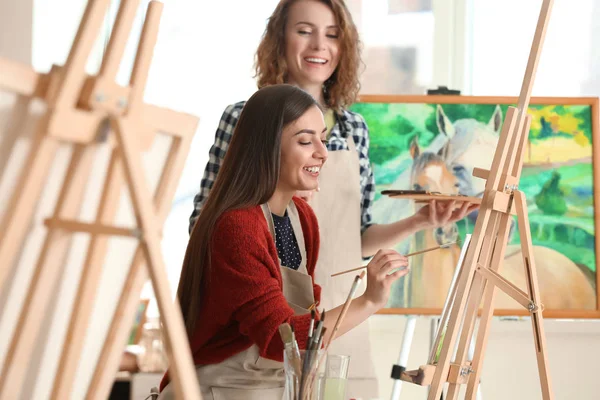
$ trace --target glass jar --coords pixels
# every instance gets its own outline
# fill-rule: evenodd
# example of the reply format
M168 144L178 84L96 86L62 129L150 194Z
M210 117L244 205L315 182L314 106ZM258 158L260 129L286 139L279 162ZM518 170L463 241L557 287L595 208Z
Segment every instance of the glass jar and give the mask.
M148 322L144 324L141 339L139 343L140 347L138 356L137 356L139 368L143 372L164 372L168 367L168 360L165 353L161 331L158 322Z

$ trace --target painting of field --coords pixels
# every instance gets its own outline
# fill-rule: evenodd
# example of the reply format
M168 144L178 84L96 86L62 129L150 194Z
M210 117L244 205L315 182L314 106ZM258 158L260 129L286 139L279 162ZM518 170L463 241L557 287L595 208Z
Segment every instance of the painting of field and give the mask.
M532 100L529 110L532 120L519 188L527 197L529 218L542 299L546 310L597 310L597 275L593 157L594 141L593 120L598 118L595 102L560 103L556 101L537 103ZM508 107L514 103L506 101L480 100L476 97L462 97L460 102L429 102L425 95L422 101L403 102L401 97L379 101L362 101L351 108L364 117L370 129L370 156L376 180L376 197L373 206L374 223L390 223L414 214L416 205L408 200L392 199L379 193L386 189L420 189L481 197L486 182L471 175L474 167L489 169ZM395 247L400 252L414 251L453 241L458 243L449 248L411 257L411 274L395 284L387 308L439 310L443 306L459 255L461 242L467 233L471 233L477 216L476 212L455 224L417 233ZM526 290L518 227L514 218L502 271L505 277ZM496 309L521 310L520 306L505 294L496 295Z

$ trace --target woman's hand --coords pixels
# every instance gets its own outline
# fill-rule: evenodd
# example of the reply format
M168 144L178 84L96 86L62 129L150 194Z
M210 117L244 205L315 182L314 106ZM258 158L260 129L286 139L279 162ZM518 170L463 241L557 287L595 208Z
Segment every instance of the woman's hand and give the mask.
M408 263L408 259L404 256L393 250L382 250L377 252L367 266L367 287L363 296L370 302L375 305L378 309L384 307L388 300L392 283L409 272Z
M415 215L423 227L423 229L428 228L434 228L441 227L460 220L464 218L473 211L479 208L479 204L474 204L467 202L463 202L462 206L456 209L456 203L454 200L449 202L438 202L435 200L431 200L428 205L421 208Z

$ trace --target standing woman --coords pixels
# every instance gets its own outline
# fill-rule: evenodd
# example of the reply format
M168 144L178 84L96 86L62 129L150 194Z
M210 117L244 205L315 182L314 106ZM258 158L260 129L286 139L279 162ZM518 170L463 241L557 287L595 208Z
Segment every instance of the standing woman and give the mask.
M312 95L323 109L327 128L328 161L320 171L319 186L316 191L305 191L298 194L308 200L318 219L321 244L314 280L323 288L319 308L328 310L345 301L353 279L352 273L332 278L330 274L361 265L363 257L373 256L379 249L391 248L408 236L422 229L443 225L451 221L461 219L470 210L467 203L460 209L453 211L453 205L446 207L434 204L421 208L417 214L391 224L372 224L371 205L374 198L375 183L368 154L369 146L368 127L360 115L347 109L355 100L359 90L359 67L361 62L357 29L343 0L281 0L271 16L256 55L256 71L259 88L275 84L286 83L298 86ZM364 323L331 344L331 353L351 355L347 396L368 399L378 396L378 385L371 354L368 323ZM191 231L215 180L244 105L241 101L226 108L221 119L201 183L201 188L194 200L195 208L190 218Z
M191 234L186 253L177 292L189 338L197 375L204 400L281 400L284 388L283 343L277 330L281 324L288 323L292 326L300 349L306 349L312 306L319 301L320 289L313 279L319 248L319 232L315 214L305 201L295 196L298 191L315 189L318 185L319 171L327 159L327 150L324 144L326 128L321 110L311 95L292 85L272 85L259 90L248 101L242 113L220 174ZM407 273L407 259L392 250L379 251L367 267L367 288L364 294L352 302L338 332L342 336L386 304L392 282ZM324 340L328 340L343 307L342 303L329 310L323 324L327 329ZM161 384L161 400L174 398L167 374Z

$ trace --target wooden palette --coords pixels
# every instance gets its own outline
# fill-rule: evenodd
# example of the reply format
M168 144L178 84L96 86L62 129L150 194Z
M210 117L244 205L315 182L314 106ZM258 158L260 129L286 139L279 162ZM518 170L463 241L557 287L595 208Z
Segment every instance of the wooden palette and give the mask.
M385 190L380 193L393 198L400 198L411 199L419 203L428 202L432 200L441 201L454 201L460 203L468 202L474 204L481 204L482 198L470 196L445 194L423 191L399 190Z

